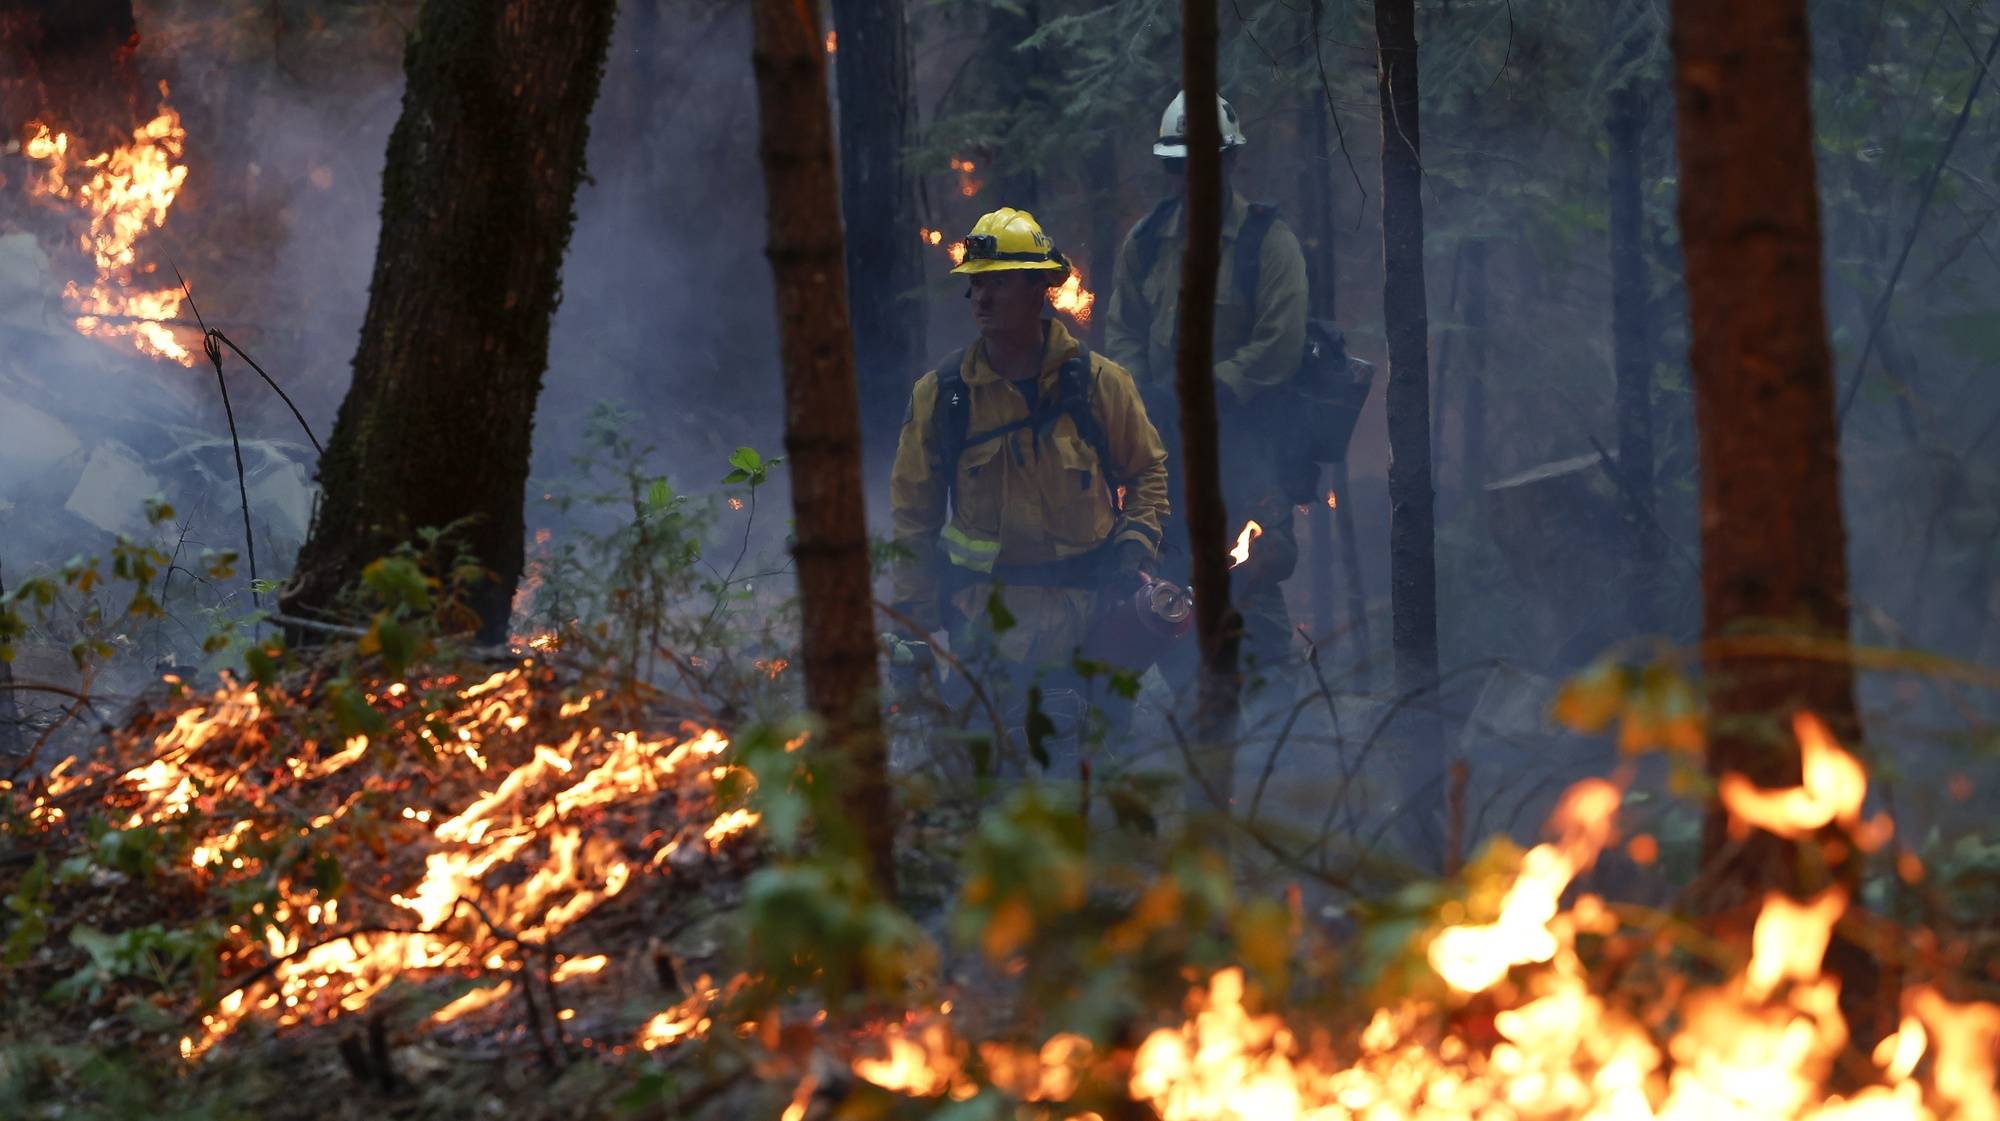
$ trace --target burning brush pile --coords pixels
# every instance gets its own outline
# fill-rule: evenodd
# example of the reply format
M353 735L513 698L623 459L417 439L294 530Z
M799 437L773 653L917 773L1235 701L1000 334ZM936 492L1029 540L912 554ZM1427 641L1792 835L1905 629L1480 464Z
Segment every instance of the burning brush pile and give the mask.
M312 678L291 686L228 684L204 696L183 689L124 729L91 758L63 762L45 776L7 784L2 893L7 894L9 988L100 1013L145 1002L161 1013L141 1022L184 1022L177 1052L196 1061L247 1029L276 1030L365 1015L399 982L434 1007L428 1022L462 1031L480 1018L554 1058L575 1047L620 1048L647 1037L647 1015L599 988L609 960L597 943L656 925L641 916L683 897L682 878L709 892L733 877L754 812L722 805L730 744L718 730L686 723L663 735L626 730L634 712L532 658L492 672L435 675L372 689Z

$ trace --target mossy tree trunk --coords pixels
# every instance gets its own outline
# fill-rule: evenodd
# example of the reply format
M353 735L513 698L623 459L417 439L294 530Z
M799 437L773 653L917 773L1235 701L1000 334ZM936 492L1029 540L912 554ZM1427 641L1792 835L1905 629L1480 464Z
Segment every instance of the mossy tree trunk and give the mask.
M823 758L840 760L832 773L842 785L846 827L858 833L879 890L893 893L895 824L878 702L879 685L861 461L860 425L830 108L826 93L825 56L817 6L789 0L756 0L753 7L754 49L769 240L766 252L773 270L785 400L785 439L793 497L794 545L802 612L802 659L808 704L823 724Z
M588 121L597 96L615 8L612 0L426 0L406 52L403 108L388 145L378 251L353 377L319 470L324 497L281 606L292 614L325 614L367 563L428 527L455 527L452 540L493 572L472 591L483 641L503 639L523 560L523 506L533 415L542 380L577 186L583 177Z
M1437 865L1442 855L1444 744L1433 691L1438 679L1434 495L1431 467L1428 332L1423 251L1422 173L1418 110L1418 59L1413 0L1379 0L1375 8L1382 143L1382 219L1384 246L1384 311L1389 363L1386 397L1390 458L1392 646L1396 692L1416 699L1408 705L1396 749L1405 791L1397 812L1399 830L1417 858Z
M1178 302L1176 370L1196 624L1202 659L1196 715L1196 749L1206 785L1225 806L1233 789L1234 741L1241 696L1237 668L1243 623L1230 597L1230 579L1225 557L1228 516L1222 494L1213 353L1223 202L1220 119L1214 108L1218 99L1217 0L1182 0L1182 57L1187 106L1186 237Z

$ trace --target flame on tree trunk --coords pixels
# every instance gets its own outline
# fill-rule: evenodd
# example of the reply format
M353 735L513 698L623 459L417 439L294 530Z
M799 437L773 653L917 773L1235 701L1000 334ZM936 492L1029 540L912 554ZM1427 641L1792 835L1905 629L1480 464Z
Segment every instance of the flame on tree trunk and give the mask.
M1682 227L1700 468L1704 669L1709 703L1708 767L1712 774L1739 773L1761 787L1785 787L1801 782L1800 756L1783 730L1792 713L1808 709L1850 743L1858 732L1851 663L1839 658L1785 656L1788 642L1847 644L1849 615L1835 401L1821 290L1820 230L1808 88L1810 51L1804 0L1745 5L1729 0L1676 0L1673 23ZM1704 869L1698 899L1727 933L1742 934L1768 891L1804 896L1835 882L1854 890L1860 862L1851 845L1793 844L1759 829L1742 844L1729 843L1723 807L1712 805L1703 838ZM1881 1033L1878 976L1864 949L1836 939L1828 965L1842 976L1842 1003L1859 1039Z
M887 754L877 706L878 675L860 457L859 416L830 109L826 94L824 41L816 6L788 0L756 0L753 11L755 64L769 233L767 255L773 268L785 396L785 438L793 494L795 555L802 607L802 658L808 704L823 723L825 737L846 765L840 772L849 825L859 831L879 890L892 893L894 824L887 773Z
M1438 678L1433 487L1431 475L1429 369L1423 252L1422 175L1418 111L1418 61L1413 0L1378 0L1376 6L1377 68L1382 130L1382 217L1384 248L1384 308L1389 364L1386 398L1390 452L1392 644L1396 692L1407 697L1432 691ZM1432 702L1421 697L1405 709L1396 751L1404 791L1397 813L1398 829L1416 858L1436 865L1442 857L1444 736Z
M290 614L324 613L367 564L426 527L459 526L454 541L494 572L472 592L483 641L501 641L523 562L523 506L533 414L547 360L548 337L585 149L616 6L611 0L510 0L504 4L426 0L406 53L404 107L388 144L378 250L353 378L319 469L325 495L282 605Z
M1206 785L1226 803L1233 783L1233 741L1240 703L1237 663L1243 623L1231 600L1225 551L1230 534L1221 491L1215 384L1213 374L1214 310L1221 253L1222 195L1219 116L1211 109L1218 97L1216 0L1182 0L1183 61L1186 114L1186 238L1179 292L1176 367L1195 612L1202 662L1196 717L1197 765L1206 773Z

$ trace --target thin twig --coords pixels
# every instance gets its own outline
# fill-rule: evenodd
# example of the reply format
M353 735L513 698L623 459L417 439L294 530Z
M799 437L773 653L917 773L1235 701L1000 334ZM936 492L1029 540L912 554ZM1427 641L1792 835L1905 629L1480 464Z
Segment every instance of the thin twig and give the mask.
M253 607L262 607L256 586L258 581L253 532L247 497L247 484L240 443L221 363L221 352L214 332L208 332L204 324L203 350L213 366L224 406L238 474L240 499ZM190 309L200 324L201 317L191 293L191 287L175 266L175 272L182 285Z

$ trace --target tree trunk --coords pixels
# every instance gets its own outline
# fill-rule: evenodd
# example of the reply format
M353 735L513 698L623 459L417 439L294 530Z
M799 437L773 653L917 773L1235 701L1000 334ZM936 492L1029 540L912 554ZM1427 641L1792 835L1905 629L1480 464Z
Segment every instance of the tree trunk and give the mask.
M1218 89L1216 0L1182 0L1182 56L1187 113L1186 236L1178 300L1176 390L1179 401L1195 615L1202 660L1196 719L1196 745L1207 782L1225 808L1233 787L1234 738L1240 703L1237 663L1243 623L1231 600L1229 573L1225 562L1227 515L1222 496L1213 360L1215 303L1221 254L1222 194Z
M1654 527L1654 463L1652 401L1653 349L1647 262L1643 234L1641 147L1646 119L1646 98L1631 71L1643 54L1645 14L1621 4L1613 9L1612 37L1619 43L1613 53L1624 80L1610 92L1606 124L1609 144L1608 193L1610 260L1612 280L1612 333L1621 497L1628 538L1627 626L1632 633L1649 633L1657 628L1654 602L1660 590L1660 547Z
M10 661L0 660L0 756L15 757L23 753L23 744L20 713L16 692L12 687L14 680ZM4 579L0 579L0 599L4 599L5 592Z
M1004 206L1039 211L1041 178L1035 167L1032 138L1018 134L1020 122L1043 119L1036 106L1042 95L1035 81L1044 67L1043 49L1021 50L1018 46L1043 27L1038 0L1018 0L1008 3L994 3L988 8L987 27L980 53L985 101L981 106L1000 112L1002 120L1014 123L989 154L995 174L986 197L992 206Z
M388 142L378 253L352 381L321 463L322 502L281 605L288 613L324 613L369 562L427 527L457 526L453 540L492 571L471 593L483 641L502 640L523 561L523 504L536 406L588 133L615 11L612 1L510 0L504 3L426 0L406 53L403 110Z
M1117 155L1117 147L1108 137L1086 163L1086 173L1091 219L1090 230L1088 288L1107 295L1115 290L1116 278L1115 262L1121 246L1120 201ZM1093 349L1102 351L1108 314L1093 314L1089 321L1089 340Z
M834 62L838 106L840 186L845 233L845 265L852 291L853 330L864 449L885 462L892 453L911 383L923 364L924 302L920 298L923 279L912 178L904 164L911 105L908 34L901 0L835 0L832 6L837 47Z
M1461 248L1464 277L1463 317L1466 355L1461 402L1461 448L1458 465L1459 491L1479 511L1478 498L1488 480L1484 415L1484 388L1489 369L1490 281L1487 265L1489 243L1483 238L1469 239Z
M808 705L821 721L828 746L822 757L842 759L840 778L848 825L859 830L875 883L886 896L894 893L894 821L888 777L887 752L878 710L878 672L861 462L860 422L842 243L831 114L826 93L824 51L817 6L785 0L756 0L754 50L769 241L766 252L773 270L785 396L785 441L793 490L794 546L802 613L801 653Z
M1804 0L1745 5L1729 0L1676 0L1673 29L1681 184L1680 213L1689 311L1691 371L1699 436L1704 663L1709 707L1707 762L1711 774L1741 773L1762 787L1789 787L1801 782L1800 756L1784 720L1799 709L1813 711L1850 744L1859 731L1851 664L1844 660L1740 652L1741 639L1848 641L1849 614L1835 397L1823 312L1820 231L1809 96L1810 45ZM1702 887L1696 898L1725 935L1746 940L1767 892L1813 893L1832 881L1857 889L1861 862L1853 844L1790 844L1759 830L1743 845L1728 844L1723 808L1712 804L1704 829ZM1895 1022L1895 994L1885 991L1872 952L1838 935L1829 949L1826 968L1842 980L1841 1004L1862 1052Z
M1327 111L1320 87L1315 83L1303 96L1300 106L1300 133L1306 148L1299 191L1304 204L1300 222L1309 280L1310 315L1337 322L1337 265L1333 216L1334 199ZM1308 506L1309 588L1315 643L1325 643L1334 632L1335 604L1333 521L1335 511L1320 500ZM1318 29L1309 22L1306 34L1316 35Z
M1392 642L1396 693L1405 697L1425 693L1408 707L1398 752L1404 784L1397 826L1418 859L1437 863L1442 856L1444 740L1430 693L1438 679L1434 522L1429 417L1427 314L1423 254L1417 48L1413 0L1378 0L1375 11L1382 132L1382 214L1384 245L1384 311L1389 361L1386 399L1390 452Z

